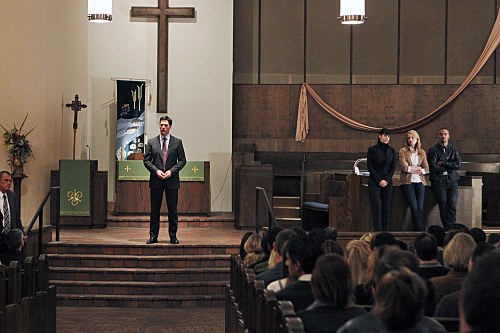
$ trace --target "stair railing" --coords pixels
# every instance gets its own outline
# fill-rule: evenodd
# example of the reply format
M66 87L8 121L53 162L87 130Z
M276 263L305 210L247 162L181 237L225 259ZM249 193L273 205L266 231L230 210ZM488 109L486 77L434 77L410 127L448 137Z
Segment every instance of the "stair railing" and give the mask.
M273 225L278 228L278 226L273 210L271 206L265 190L264 188L260 187L256 187L256 218L255 222L256 228L256 233L260 232L259 231L260 225L259 221L260 211L259 203L260 201L260 195L263 195L267 208L269 214L270 220L268 220L268 226L269 228L273 227Z
M56 200L57 204L56 215L56 241L59 241L60 220L59 215L60 217L59 197L60 187L52 187L50 188L39 206L39 207L26 230L27 235L32 229L37 219L38 219L39 232L38 233L38 256L43 253L43 210L46 203L49 197L53 194L52 199Z

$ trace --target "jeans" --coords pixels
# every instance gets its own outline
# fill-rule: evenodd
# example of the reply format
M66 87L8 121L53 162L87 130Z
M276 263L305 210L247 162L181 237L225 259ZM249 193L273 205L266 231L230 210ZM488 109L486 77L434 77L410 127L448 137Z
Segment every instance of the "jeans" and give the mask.
M369 189L370 203L373 217L374 231L389 231L391 205L392 197L393 183L391 182L385 187L381 187L373 180L369 177Z
M404 194L410 208L412 219L414 231L424 231L423 216L424 218L423 212L425 192L425 186L421 183L413 183L409 184L401 185L401 188Z
M458 198L458 182L449 180L445 178L439 181L432 181L431 186L439 206L440 214L440 218L442 223L445 230L446 231L450 230L452 226L456 221L456 206Z

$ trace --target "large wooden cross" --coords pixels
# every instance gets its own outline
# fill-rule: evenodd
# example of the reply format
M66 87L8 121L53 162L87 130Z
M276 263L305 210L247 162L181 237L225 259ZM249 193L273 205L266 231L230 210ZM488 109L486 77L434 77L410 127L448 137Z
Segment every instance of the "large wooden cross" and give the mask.
M168 18L193 18L195 14L195 9L191 7L179 7L173 8L168 6L168 0L158 0L158 7L131 7L131 17L137 17L158 18L158 36L157 59L157 113L167 113L167 97L168 75Z
M78 119L77 121L78 116L78 112L83 108L87 108L87 105L81 103L80 99L79 101L79 97L76 93L75 98L75 100L71 103L67 103L65 106L69 108L74 111L74 115L73 130L74 134L73 151L73 160L75 160L76 139L76 134L78 126Z

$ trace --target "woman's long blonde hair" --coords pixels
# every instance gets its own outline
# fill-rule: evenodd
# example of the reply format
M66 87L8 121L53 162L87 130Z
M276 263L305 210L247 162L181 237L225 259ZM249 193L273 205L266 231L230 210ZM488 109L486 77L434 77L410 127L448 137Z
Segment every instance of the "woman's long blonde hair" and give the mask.
M421 149L421 141L418 133L414 130L409 130L411 131L408 131L405 137L405 147L409 147L408 140L407 140L409 135L413 136L413 137L417 138L416 149L417 150Z

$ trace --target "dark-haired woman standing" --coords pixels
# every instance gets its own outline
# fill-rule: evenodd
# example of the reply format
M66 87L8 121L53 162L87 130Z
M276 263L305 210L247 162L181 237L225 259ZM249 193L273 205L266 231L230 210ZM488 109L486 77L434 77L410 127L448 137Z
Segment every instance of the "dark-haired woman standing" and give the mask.
M369 148L367 156L367 166L370 173L369 182L369 189L370 203L373 217L374 231L387 231L389 230L393 183L392 178L394 174L396 165L396 154L395 149L388 144L390 140L391 133L388 129L384 128L378 133L378 140L377 144Z

